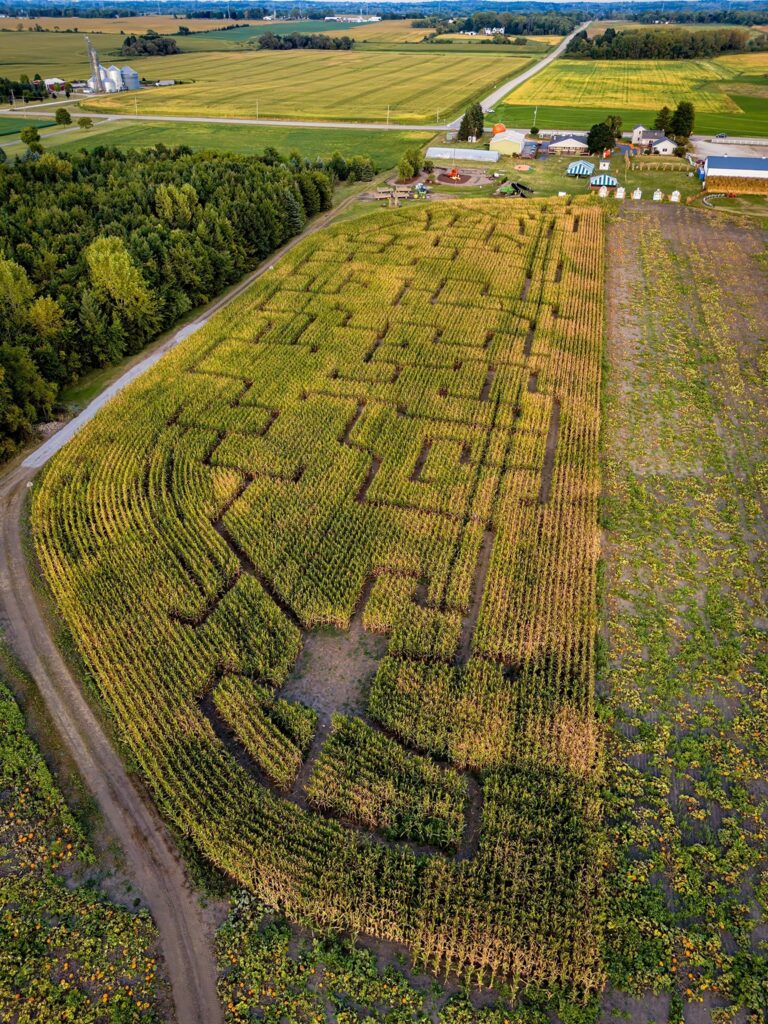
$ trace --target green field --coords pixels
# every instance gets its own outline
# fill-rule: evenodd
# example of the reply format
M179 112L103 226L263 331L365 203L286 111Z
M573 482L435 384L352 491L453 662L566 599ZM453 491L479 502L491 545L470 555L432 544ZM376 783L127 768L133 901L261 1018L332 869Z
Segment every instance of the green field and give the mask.
M303 119L340 119L383 122L390 111L390 120L420 124L434 122L439 109L441 120L461 110L468 100L485 94L497 83L529 65L527 59L513 60L505 55L431 53L414 56L405 52L323 51L233 52L224 59L213 52L133 60L132 65L140 75L174 78L187 84L87 101L90 110L172 115L258 116Z
M117 123L111 122L102 129L68 134L61 142L45 147L59 151L74 152L84 148L90 150L102 145L142 148L162 143L170 147L183 144L195 149L212 149L243 154L261 153L269 146L286 155L295 150L306 158L329 157L336 149L346 158L358 155L369 155L379 170L394 166L406 148L426 145L432 137L431 132L407 132L358 129L338 129L331 131L315 128L268 126L261 127L196 123L127 122Z
M31 126L41 129L49 127L55 124L54 120L23 117L17 117L10 116L6 117L0 117L0 136L4 136L13 135L21 131L24 127Z
M749 54L744 61L734 58L694 61L592 61L558 60L509 95L496 108L494 117L514 126L532 124L536 108L536 124L541 128L585 129L611 112L623 116L625 127L647 122L663 104L673 106L681 100L691 100L697 109L696 130L703 132L725 131L735 135L768 135L768 54Z

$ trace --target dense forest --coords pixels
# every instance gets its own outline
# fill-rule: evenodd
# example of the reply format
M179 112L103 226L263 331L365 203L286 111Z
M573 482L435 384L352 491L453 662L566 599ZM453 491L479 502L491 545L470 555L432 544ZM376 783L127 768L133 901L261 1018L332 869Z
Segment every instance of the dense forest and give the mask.
M258 37L258 48L263 49L277 50L306 49L350 50L355 46L353 37L336 35L292 33L288 35L279 35L271 32L267 32Z
M175 40L166 36L162 36L152 29L142 36L128 35L123 42L120 52L122 56L147 56L176 54L181 52Z
M307 218L331 206L333 175L293 161L282 162L273 151L260 158L160 147L144 152L101 147L91 153L65 157L51 153L0 166L0 457L6 457L29 435L35 422L50 413L60 387L90 370L140 350L151 339L196 306L205 303L304 227Z
M768 36L752 39L748 30L739 28L726 28L697 32L675 27L655 29L634 29L618 32L610 26L600 35L590 38L585 31L579 32L568 46L567 55L574 58L610 60L629 59L679 59L706 58L729 52L740 52L750 49L764 49L768 47Z

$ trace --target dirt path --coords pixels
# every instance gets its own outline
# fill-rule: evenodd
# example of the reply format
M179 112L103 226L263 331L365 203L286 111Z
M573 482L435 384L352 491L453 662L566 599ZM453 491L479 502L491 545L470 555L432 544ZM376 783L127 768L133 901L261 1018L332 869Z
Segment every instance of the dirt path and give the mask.
M142 893L156 923L179 1024L218 1024L224 1020L216 985L217 974L212 935L175 845L149 800L129 776L119 756L58 649L32 583L22 541L21 520L27 491L38 469L60 450L114 394L156 363L160 357L208 321L212 315L234 299L300 241L326 225L357 197L351 196L319 218L208 307L194 322L179 329L147 356L131 366L76 417L0 478L0 621L16 657L33 678L63 744L74 761L86 786L96 799L107 824L125 854L127 873Z
M24 667L30 672L66 746L125 855L127 872L142 892L157 926L179 1024L216 1024L224 1019L216 987L216 967L211 941L201 907L190 884L183 865L164 826L144 796L133 783L56 646L30 580L19 527L26 492L34 471L19 467L0 482L0 606L9 641Z

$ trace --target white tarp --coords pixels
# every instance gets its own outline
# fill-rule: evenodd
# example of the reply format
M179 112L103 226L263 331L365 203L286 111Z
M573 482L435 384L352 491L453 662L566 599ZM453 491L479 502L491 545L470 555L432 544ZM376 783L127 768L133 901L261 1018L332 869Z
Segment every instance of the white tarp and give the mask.
M497 162L500 158L500 153L493 151L448 147L429 147L426 152L426 157L433 160L460 161Z

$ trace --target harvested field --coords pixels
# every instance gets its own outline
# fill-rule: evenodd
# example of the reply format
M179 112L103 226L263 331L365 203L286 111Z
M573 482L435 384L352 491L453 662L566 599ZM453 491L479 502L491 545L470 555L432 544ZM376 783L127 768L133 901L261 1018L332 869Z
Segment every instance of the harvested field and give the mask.
M622 213L609 230L608 382L604 437L606 603L604 629L607 662L601 685L613 720L608 747L607 816L614 856L609 874L612 984L637 995L634 1001L612 992L605 1006L626 1010L637 1024L658 1018L659 1004L643 996L650 988L665 994L676 1017L709 1022L723 1006L758 1016L765 1004L766 881L766 755L768 623L766 580L768 353L765 336L768 296L764 233L693 209L648 207Z

